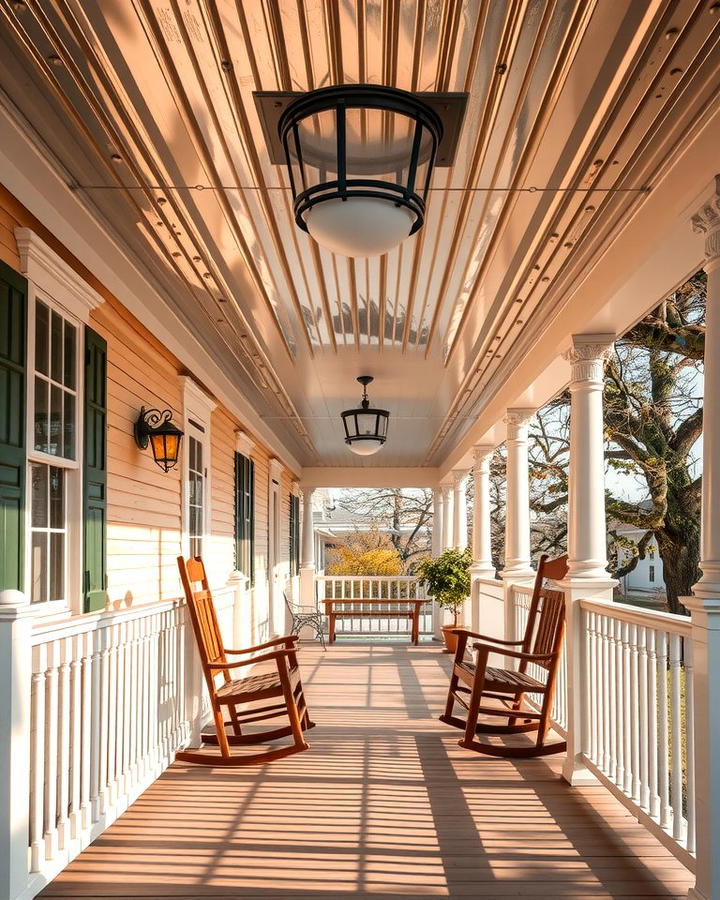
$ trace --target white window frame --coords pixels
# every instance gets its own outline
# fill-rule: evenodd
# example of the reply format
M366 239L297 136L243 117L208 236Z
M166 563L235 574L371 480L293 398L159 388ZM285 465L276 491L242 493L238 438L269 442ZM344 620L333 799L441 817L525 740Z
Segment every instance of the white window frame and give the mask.
M65 469L65 530L64 565L66 588L64 600L33 603L30 608L35 615L63 615L83 612L83 493L84 417L84 326L89 324L91 311L103 303L103 298L93 289L53 250L30 228L15 228L22 275L27 278L26 437L25 585L30 600L32 585L32 492L31 464L38 463ZM51 311L55 311L76 328L76 378L75 460L71 460L35 450L34 417L35 337L36 306L38 301L43 302Z
M202 553L207 565L210 558L212 481L211 476L211 414L218 404L189 376L181 376L183 387L183 409L185 440L181 453L183 489L182 494L182 548L184 557L188 557L190 553L189 514L189 438L193 437L201 443L205 471L203 497L204 504L202 522L203 527L202 538ZM201 426L201 430L192 423Z

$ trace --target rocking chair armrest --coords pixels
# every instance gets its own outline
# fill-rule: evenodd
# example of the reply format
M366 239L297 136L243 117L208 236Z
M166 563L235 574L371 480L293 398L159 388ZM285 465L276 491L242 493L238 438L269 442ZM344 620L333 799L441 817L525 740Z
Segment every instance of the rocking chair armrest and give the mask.
M227 654L238 655L249 653L275 646L283 644L287 647L288 644L294 644L299 638L295 635L291 635L276 638L256 646L240 649L233 649L223 648L223 652Z
M452 632L459 635L463 634L470 638L478 638L485 642L489 642L499 644L505 646L521 646L524 641L507 641L479 633L472 632L465 628L462 627L452 628Z
M528 653L520 651L504 650L503 655L531 662L537 662L550 660L558 656L558 653L536 654ZM489 652L497 652L497 649L485 643L478 642L473 645L473 649L478 651L485 650Z
M292 650L285 649L263 654L244 660L228 663L216 663L208 664L208 668L212 670L233 669L257 663L280 659L284 657L290 657L294 654Z

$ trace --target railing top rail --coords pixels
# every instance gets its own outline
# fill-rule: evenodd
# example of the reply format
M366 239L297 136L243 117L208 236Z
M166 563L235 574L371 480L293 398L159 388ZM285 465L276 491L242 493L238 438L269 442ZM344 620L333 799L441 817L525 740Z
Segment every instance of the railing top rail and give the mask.
M174 598L169 600L146 603L120 610L102 611L80 615L67 616L56 620L38 619L33 626L32 642L33 646L70 636L88 633L147 616L168 612L185 604L182 598Z
M532 596L533 590L533 586L529 585L512 584L511 587L514 592L518 594L522 594Z
M390 576L352 575L315 575L316 581L359 581L410 582L416 582L421 579L417 576L408 575Z
M633 624L647 626L670 633L678 634L689 639L691 635L691 621L690 617L659 611L646 610L628 604L595 600L579 600L581 608L587 611L595 612L608 617Z

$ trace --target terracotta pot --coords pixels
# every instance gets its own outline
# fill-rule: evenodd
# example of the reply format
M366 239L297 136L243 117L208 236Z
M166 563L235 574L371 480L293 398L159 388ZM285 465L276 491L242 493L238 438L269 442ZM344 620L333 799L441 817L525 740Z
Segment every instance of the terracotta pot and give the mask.
M452 632L452 629L466 627L459 623L456 625L449 625L441 626L441 630L443 634L443 638L445 643L445 648L443 652L455 654L457 647L457 635Z

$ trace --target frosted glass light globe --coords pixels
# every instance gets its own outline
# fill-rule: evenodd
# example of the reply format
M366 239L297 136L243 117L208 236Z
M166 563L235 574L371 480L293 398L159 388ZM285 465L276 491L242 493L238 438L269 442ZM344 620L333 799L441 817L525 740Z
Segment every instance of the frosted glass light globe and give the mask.
M349 448L354 454L362 456L367 456L375 454L382 447L382 443L375 441L356 441L349 444Z
M415 221L413 214L407 208L395 205L392 201L379 198L353 196L345 200L336 198L317 203L306 212L305 221L309 233L320 245L333 252L350 257L371 257L381 255L394 248L408 237Z

